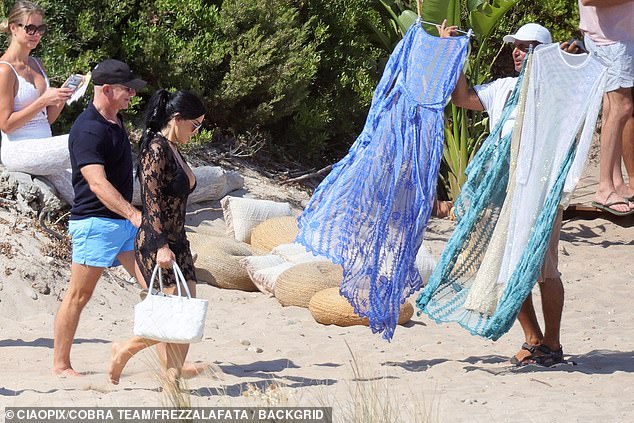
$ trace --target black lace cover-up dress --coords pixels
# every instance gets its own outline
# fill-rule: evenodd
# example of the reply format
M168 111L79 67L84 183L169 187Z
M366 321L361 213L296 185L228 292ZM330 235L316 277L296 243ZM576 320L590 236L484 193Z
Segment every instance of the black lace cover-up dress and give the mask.
M180 164L175 155L180 153L173 151L167 139L158 133L141 153L140 162L140 173L142 204L142 221L135 240L135 257L145 280L149 284L156 261L156 253L158 249L167 243L176 256L176 261L187 281L196 281L194 266L190 247L186 237L184 224L185 220L187 199L189 195L195 188L196 184L190 189L190 181L186 172ZM163 279L164 285L172 285L176 283L173 272L164 272Z

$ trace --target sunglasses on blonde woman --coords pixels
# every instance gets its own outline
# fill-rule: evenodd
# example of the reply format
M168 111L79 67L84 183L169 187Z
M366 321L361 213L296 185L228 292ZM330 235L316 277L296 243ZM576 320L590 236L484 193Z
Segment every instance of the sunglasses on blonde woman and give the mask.
M32 24L25 25L20 23L18 26L23 27L28 35L34 35L37 33L40 35L44 35L47 31L47 25L44 24L39 26Z

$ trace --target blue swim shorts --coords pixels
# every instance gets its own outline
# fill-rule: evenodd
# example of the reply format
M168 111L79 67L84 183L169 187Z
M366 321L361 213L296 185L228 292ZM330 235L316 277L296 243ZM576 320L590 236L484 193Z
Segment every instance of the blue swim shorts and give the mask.
M134 240L138 229L132 225L130 221L123 219L115 219L100 217L90 217L88 218L69 221L69 233L71 234L73 247L72 262L97 267L108 267L121 265L116 258L120 253L134 250Z

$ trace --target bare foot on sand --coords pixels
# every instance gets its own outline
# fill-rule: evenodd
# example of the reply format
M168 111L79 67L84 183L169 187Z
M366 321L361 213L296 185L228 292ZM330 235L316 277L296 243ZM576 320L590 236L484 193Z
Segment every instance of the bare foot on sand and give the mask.
M73 367L67 367L69 368L61 369L53 369L52 372L54 376L65 377L78 377L83 376L82 374L71 368Z
M188 379L196 377L201 375L206 374L217 380L224 380L224 373L219 366L213 363L195 362L196 363L189 362L185 362L182 369L181 374L182 378Z
M109 373L110 382L115 385L118 385L122 371L130 357L130 354L121 354L121 344L113 341L111 352L111 361L109 370L108 375Z

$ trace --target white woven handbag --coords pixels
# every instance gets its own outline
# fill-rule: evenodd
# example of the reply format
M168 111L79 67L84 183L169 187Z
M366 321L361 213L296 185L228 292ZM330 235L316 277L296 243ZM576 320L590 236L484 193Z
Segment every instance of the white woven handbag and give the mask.
M170 343L192 343L201 341L203 333L208 304L206 299L192 298L183 274L177 264L173 262L173 267L177 288L177 295L167 295L163 293L162 270L156 265L149 284L148 294L144 300L135 306L134 317L134 335L145 338ZM160 287L158 294L153 288L157 273ZM181 285L185 290L186 296L181 296Z

